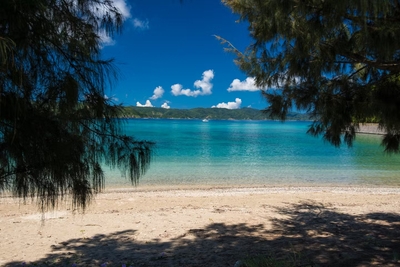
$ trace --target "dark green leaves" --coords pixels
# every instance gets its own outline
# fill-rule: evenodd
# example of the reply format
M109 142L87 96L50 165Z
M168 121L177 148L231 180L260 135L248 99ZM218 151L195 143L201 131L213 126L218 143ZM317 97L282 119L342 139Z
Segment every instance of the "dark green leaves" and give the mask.
M110 1L104 0L29 0L4 0L0 5L0 180L0 189L9 190L17 197L37 197L41 208L54 208L60 199L70 198L73 208L85 208L94 194L104 188L104 174L101 166L107 165L125 172L134 185L148 168L151 158L152 142L138 141L121 133L121 121L117 119L122 109L105 99L105 90L110 89L117 76L117 72L111 60L102 60L100 31L111 36L115 32L120 32L123 20L122 16Z
M399 152L399 145L395 137L400 130L399 106L400 90L399 76L400 72L400 6L396 1L350 0L301 1L295 0L282 1L268 0L223 0L226 4L244 20L249 21L249 30L254 41L244 53L239 52L226 40L220 38L237 57L236 62L243 71L255 78L257 85L268 89L263 92L270 105L267 109L272 117L284 120L290 109L295 108L313 113L316 121L308 132L314 135L322 135L324 139L338 147L343 141L348 145L352 144L358 124L374 119L388 134L382 142L388 152Z

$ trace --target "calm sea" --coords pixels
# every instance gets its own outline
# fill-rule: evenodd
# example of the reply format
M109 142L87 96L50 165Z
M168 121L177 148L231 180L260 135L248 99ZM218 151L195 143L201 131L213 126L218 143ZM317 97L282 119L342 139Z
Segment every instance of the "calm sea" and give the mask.
M213 120L206 122L199 120L169 120L147 119L132 119L126 121L125 128L127 134L133 136L139 140L150 140L156 142L153 160L149 171L141 179L139 185L151 186L156 185L188 186L195 185L221 186L238 185L250 186L271 185L275 186L284 185L308 185L319 186L330 185L345 186L349 185L364 186L400 186L400 155L386 155L380 145L381 136L371 135L358 135L353 147L349 148L345 146L336 148L318 138L306 134L307 128L310 122L243 121ZM117 171L106 171L108 186L128 186L127 180Z

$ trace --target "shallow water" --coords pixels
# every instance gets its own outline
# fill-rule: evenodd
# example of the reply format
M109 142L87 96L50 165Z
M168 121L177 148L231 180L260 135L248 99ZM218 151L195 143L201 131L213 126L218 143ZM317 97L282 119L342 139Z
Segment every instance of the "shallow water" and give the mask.
M124 126L127 134L133 136L139 140L150 140L157 143L154 153L154 157L150 169L140 181L140 185L198 185L224 186L241 185L249 186L258 185L305 185L322 186L329 185L344 186L348 185L367 186L400 186L400 155L386 155L380 145L381 136L373 135L358 135L353 147L349 148L345 146L338 148L324 142L320 139L306 134L307 128L310 122L304 122L292 121L283 123L275 121L240 121L218 120L206 122L199 120L182 120L130 119ZM106 171L108 186L124 186L129 184L119 171Z

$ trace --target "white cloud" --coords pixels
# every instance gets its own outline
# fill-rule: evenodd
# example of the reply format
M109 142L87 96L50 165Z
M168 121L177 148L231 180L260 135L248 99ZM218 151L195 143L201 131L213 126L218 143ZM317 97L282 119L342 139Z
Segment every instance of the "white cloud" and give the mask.
M130 8L127 4L125 0L112 0L114 6L117 8L124 18L125 19L130 18L131 16L130 12Z
M116 42L108 35L107 34L104 30L100 30L98 33L98 35L100 38L101 45L102 47L115 45Z
M201 88L203 95L208 95L212 93L211 90L213 86L214 85L210 81L214 78L214 74L213 70L206 70L208 71L204 71L202 75L202 80L197 80L194 82L194 86L197 88Z
M166 102L162 104L161 107L166 109L170 109L170 107L167 102Z
M183 95L188 96L196 97L201 94L201 91L199 90L192 91L191 89L183 89L183 86L180 84L175 84L171 86L171 93L175 96Z
M142 30L146 30L149 29L149 21L147 20L141 20L137 18L134 18L133 20L133 24L135 28Z
M171 86L171 93L175 96L183 95L187 96L196 97L200 95L208 95L212 94L212 89L213 85L210 81L214 78L214 74L213 70L208 70L203 72L202 76L202 80L197 80L194 82L194 86L200 90L183 89L183 86L180 84L175 84Z
M152 102L151 104L150 100L147 100L145 104L140 104L142 103L138 102L136 104L137 107L153 107Z
M246 80L242 81L241 81L238 79L234 79L227 90L228 91L230 92L235 91L258 91L261 89L257 87L255 83L255 78L251 77L247 77Z
M160 86L159 86L155 88L153 92L153 96L151 97L150 98L150 99L155 100L162 97L164 93L164 89Z
M242 102L243 101L239 98L237 98L236 97L235 102L230 102L226 103L224 102L220 103L215 106L212 106L212 108L218 108L235 109L239 109Z
M125 20L131 17L130 8L131 7L127 5L126 0L111 0L111 5L117 8L120 13L121 13L123 20ZM111 46L115 44L115 42L110 35L108 35L104 29L103 29L98 32L98 33L102 47L107 46ZM99 18L103 17L109 11L102 5L98 4L93 6L94 10L98 17Z
M110 0L109 2L110 6L115 7L120 14L121 14L123 19L125 20L131 17L130 8L128 5L126 0ZM99 17L96 18L100 20L103 16L108 14L109 12L110 14L110 9L107 4L101 3L94 3L91 8L92 8L93 12Z
M104 95L104 99L107 100L115 101L117 102L120 100L114 96L114 95L110 97L106 95Z

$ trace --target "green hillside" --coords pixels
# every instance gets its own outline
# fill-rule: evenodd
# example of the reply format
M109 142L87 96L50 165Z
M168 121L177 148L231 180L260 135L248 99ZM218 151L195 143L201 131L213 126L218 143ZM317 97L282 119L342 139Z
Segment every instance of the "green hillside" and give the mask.
M150 107L137 107L129 106L124 108L124 117L129 118L148 118L183 119L204 119L206 118L212 120L226 120L230 119L235 120L267 120L267 114L266 114L260 110L250 108L234 109L210 108L179 109L169 109ZM310 119L308 114L296 113L289 113L287 117L288 120L308 120Z

